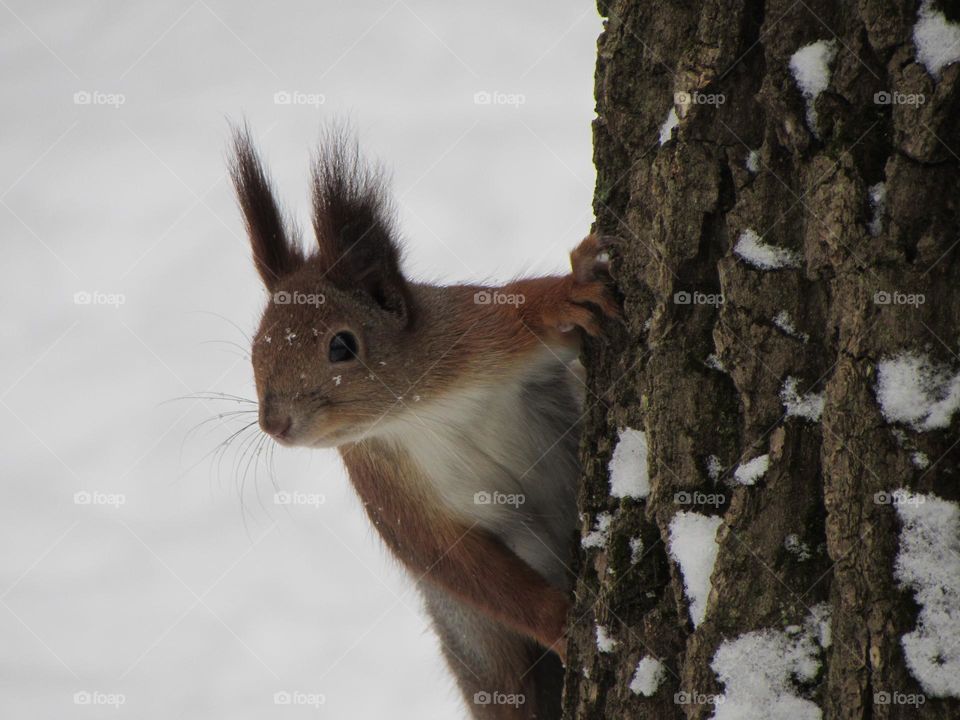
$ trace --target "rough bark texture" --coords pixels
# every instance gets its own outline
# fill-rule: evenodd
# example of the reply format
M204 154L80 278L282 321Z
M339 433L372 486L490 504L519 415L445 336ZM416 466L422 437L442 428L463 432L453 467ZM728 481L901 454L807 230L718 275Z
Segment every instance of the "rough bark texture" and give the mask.
M701 2L599 1L606 25L597 48L595 141L597 230L623 238L612 259L614 277L624 299L625 322L587 350L590 393L584 440L583 533L590 531L602 511L614 515L605 547L582 549L564 702L566 718L709 718L716 708L707 702L675 702L677 692L701 697L725 692L710 665L720 644L750 631L800 625L818 603L829 604L833 642L819 653L820 671L796 693L818 705L824 718L960 718L960 700L926 695L922 706L877 702L878 693L924 693L906 665L899 638L916 627L918 605L893 577L900 525L895 508L875 496L901 487L958 500L959 417L946 429L921 432L885 421L876 397L877 362L908 349L958 369L960 302L958 201L960 197L960 64L947 66L936 80L917 59L912 34L920 3L900 0L707 0ZM679 568L668 553L669 523L679 510L723 516L705 620L694 630ZM607 465L623 427L645 430L652 491L646 500L610 498ZM792 53L820 39L835 42L829 86L815 101L818 134L811 131L806 100L789 70ZM797 253L798 266L764 272L734 253L739 235L752 228L765 243ZM819 420L786 415L780 392L791 376L799 393L823 393L825 404ZM638 661L649 654L666 664L665 680L651 698L628 690ZM738 464L769 453L769 470L754 486L736 485L732 476ZM885 182L886 200L878 233L868 188ZM723 104L676 104L677 92L723 95ZM923 305L883 304L878 292L923 294ZM678 292L723 294L723 305L678 302ZM878 92L923 95L921 105L877 103ZM672 140L659 144L660 129L672 107L680 116ZM597 650L598 624L618 643L609 653ZM707 504L678 502L677 493L696 491ZM787 311L796 332L787 332L773 319ZM710 479L710 455L721 461L720 478ZM918 450L931 460L924 470L910 460ZM935 3L956 23L957 7ZM757 151L754 173L746 167L749 151Z

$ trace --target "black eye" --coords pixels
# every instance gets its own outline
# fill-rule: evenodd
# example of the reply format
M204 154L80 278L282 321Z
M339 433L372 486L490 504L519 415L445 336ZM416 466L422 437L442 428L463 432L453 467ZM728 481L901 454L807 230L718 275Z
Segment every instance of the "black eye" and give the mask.
M350 332L344 331L336 334L331 340L329 348L329 361L335 363L347 361L356 357L358 350L358 343L356 337Z

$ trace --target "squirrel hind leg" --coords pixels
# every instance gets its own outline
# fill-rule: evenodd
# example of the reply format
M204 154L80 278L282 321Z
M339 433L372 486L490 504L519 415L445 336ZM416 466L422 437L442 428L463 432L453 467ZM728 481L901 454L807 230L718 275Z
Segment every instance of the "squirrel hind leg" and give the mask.
M420 582L427 609L440 640L444 657L457 682L473 720L560 720L564 669L558 656L452 597L427 582Z

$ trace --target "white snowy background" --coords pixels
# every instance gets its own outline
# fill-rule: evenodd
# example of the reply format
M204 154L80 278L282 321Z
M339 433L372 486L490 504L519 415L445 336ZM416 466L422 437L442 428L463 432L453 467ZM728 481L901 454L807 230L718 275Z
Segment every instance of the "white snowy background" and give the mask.
M277 506L266 465L251 466L241 490L240 447L232 446L218 465L207 455L239 422L197 424L236 405L172 398L213 390L253 397L251 372L241 351L264 303L225 173L228 120L249 119L289 209L307 226L309 153L326 119L351 117L366 150L391 168L413 277L438 280L493 279L566 268L566 253L589 230L593 179L590 144L594 51L601 23L593 6L569 0L470 5L436 2L85 2L1 0L0 73L4 111L0 121L0 232L3 238L0 506L0 712L2 718L454 718L464 713L414 592L368 525L333 452L278 451L272 468L280 489L324 498L318 505ZM322 706L274 704L277 692L323 695ZM298 93L323 104L277 104L280 92ZM97 294L91 305L74 302L83 292ZM493 93L490 105L474 102L481 92ZM96 304L113 294L122 305Z

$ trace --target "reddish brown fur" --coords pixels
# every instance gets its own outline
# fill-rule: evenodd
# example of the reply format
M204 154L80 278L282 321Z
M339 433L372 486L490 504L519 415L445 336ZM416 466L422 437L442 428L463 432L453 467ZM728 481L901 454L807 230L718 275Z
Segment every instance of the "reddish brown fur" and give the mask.
M341 453L353 483L371 520L391 550L417 577L439 585L456 597L506 625L563 655L562 637L569 601L564 592L552 586L494 537L476 525L470 526L447 515L427 491L425 479L418 477L418 470L401 451L376 439L343 447Z
M254 340L252 354L262 425L279 427L270 420L289 418L284 444L338 446L351 479L370 518L393 553L418 578L451 666L465 695L494 689L525 694L528 705L473 707L474 716L492 719L558 716L562 670L555 655L542 653L541 645L563 656L563 630L570 603L566 590L550 583L490 531L464 519L437 497L437 478L427 478L399 442L376 436L376 425L403 418L409 402L440 400L462 388L496 386L528 367L533 368L545 345L553 350L577 349L583 333L596 335L601 317L619 312L608 290L605 262L599 258L607 241L590 235L571 255L572 275L519 280L495 289L469 285L443 287L410 283L403 277L380 174L367 171L341 134L330 135L331 146L317 160L314 183L316 250L306 255L290 237L248 134L237 133L233 177L253 248L254 262L272 296ZM331 338L344 330L356 337L357 353L347 361L327 362ZM280 303L277 292L323 295L322 304ZM476 294L495 291L518 297L516 304L476 302ZM475 655L464 671L464 654Z

